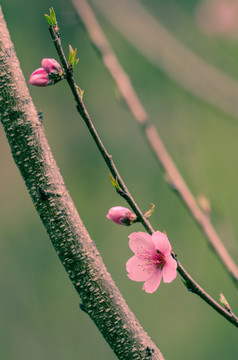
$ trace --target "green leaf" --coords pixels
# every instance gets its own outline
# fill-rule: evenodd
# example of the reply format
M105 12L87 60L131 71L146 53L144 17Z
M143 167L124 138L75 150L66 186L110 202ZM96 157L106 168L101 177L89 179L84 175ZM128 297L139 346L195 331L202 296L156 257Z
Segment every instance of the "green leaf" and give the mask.
M74 59L73 67L75 67L79 60L78 57L75 61Z
M79 93L79 95L81 98L82 99L83 98L84 90L82 90L77 84L77 89Z
M119 190L120 188L118 181L118 180L113 178L113 177L109 172L109 176L112 184L116 190Z
M69 61L68 61L70 65L72 63L73 55L74 51L71 45L69 43Z
M56 15L53 7L52 7L48 10L50 10L50 15L53 22L54 20L55 26L57 22L56 19Z
M43 15L46 17L46 18L50 26L56 27L57 26L56 15L54 10L52 6L49 10L50 11L50 15L46 14Z
M46 14L44 14L44 15L50 26L52 26L52 21L50 16Z
M79 60L80 59L74 59L76 58L77 50L75 47L75 51L69 43L69 58L68 62L70 66L71 65L73 69L75 67Z

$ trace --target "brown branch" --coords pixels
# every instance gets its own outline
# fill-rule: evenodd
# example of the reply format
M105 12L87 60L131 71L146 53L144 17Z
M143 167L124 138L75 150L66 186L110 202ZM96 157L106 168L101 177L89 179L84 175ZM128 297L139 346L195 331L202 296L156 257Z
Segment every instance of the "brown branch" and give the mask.
M72 71L69 67L62 47L60 38L52 26L50 26L49 29L51 35L58 54L65 72L67 81L70 87L77 105L77 109L79 113L82 117L86 124L96 144L112 175L117 180L124 198L125 198L131 207L133 208L138 219L143 225L147 231L151 234L153 230L152 226L144 216L140 209L131 195L121 177L119 172L116 167L112 159L112 156L108 153L103 144L91 120L87 110L83 102L76 84L74 80Z
M113 78L135 119L139 123L147 141L158 162L162 167L166 173L169 180L169 184L173 186L188 209L191 215L200 227L205 235L207 240L222 263L238 287L238 268L220 239L206 213L201 210L197 204L196 200L183 179L174 162L165 147L156 128L152 123L132 86L129 78L121 66L101 28L91 8L86 0L73 0L73 3L87 31L94 46L98 51L102 58L104 64Z
M199 286L183 267L177 259L177 263L178 265L177 270L183 279L184 279L184 283L188 290L193 293L197 295L201 298L215 310L222 316L237 327L238 327L238 317L233 313L232 312L225 309L218 303L207 293L206 293L204 289ZM176 255L172 254L175 259L176 259Z
M77 110L83 119L108 167L112 174L117 180L126 200L138 218L148 233L153 233L154 231L149 221L145 217L129 192L124 183L111 157L108 153L99 136L91 120L88 112L79 93L78 88L74 80L74 79L71 67L67 63L66 58L63 50L59 34L59 30L55 31L54 27L50 26L49 30L53 40L55 47L60 59L64 59L62 63L66 76L67 81L70 87L77 105ZM238 327L238 318L224 309L210 296L205 292L185 270L177 259L175 254L173 252L173 256L177 261L177 269L178 271L185 281L186 285L192 291L202 298L209 305L234 325Z
M0 106L1 120L16 164L20 171L36 209L46 229L54 247L69 277L81 299L83 308L97 326L119 359L127 360L138 359L153 359L164 360L163 356L155 345L144 331L122 297L106 268L98 251L90 237L79 216L71 198L66 188L45 136L43 127L39 120L27 87L0 8ZM148 357L148 348L153 355Z

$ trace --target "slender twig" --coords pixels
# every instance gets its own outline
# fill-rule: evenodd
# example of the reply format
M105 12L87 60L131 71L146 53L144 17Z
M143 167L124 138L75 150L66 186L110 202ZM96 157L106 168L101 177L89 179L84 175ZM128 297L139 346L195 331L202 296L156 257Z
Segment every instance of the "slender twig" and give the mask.
M52 243L72 283L81 299L81 309L87 313L94 322L118 358L122 360L144 359L165 360L162 354L143 329L127 305L108 272L95 245L83 224L81 219L68 192L46 139L43 126L39 120L38 115L30 95L5 22L0 8L0 119L8 140L14 160L20 171L35 207L46 229ZM153 352L153 356L148 357L148 349Z
M123 69L97 20L91 8L86 0L73 0L76 9L87 31L94 46L102 58L104 64L113 78L119 89L123 98L135 119L139 123L149 145L157 160L167 174L168 182L171 188L175 189L177 193L187 207L191 215L200 227L205 235L207 240L222 263L238 287L238 268L220 239L206 213L201 210L197 203L195 198L189 189L162 141L156 128L149 118L132 85L128 76Z
M179 261L177 259L177 263L178 265L177 270L185 282L185 286L186 286L188 290L202 298L202 299L214 309L221 315L236 326L237 328L238 326L238 317L235 316L232 312L225 309L218 303L196 283L195 284L194 280L187 272L183 267ZM172 256L176 259L176 257L173 252Z
M123 181L113 161L111 155L109 155L102 142L92 122L85 106L80 95L76 84L74 80L72 71L73 70L69 69L67 61L62 48L60 39L57 33L51 25L49 28L55 46L58 54L62 63L66 76L67 81L71 89L75 99L77 105L77 109L80 114L85 122L98 148L110 171L113 177L117 180L120 187L124 194L124 196L131 207L133 208L138 219L149 233L153 233L153 229L148 221L143 215L139 207L138 207Z
M80 95L76 84L73 77L72 69L68 66L67 61L62 62L62 63L66 76L67 81L71 89L75 99L77 106L79 112L86 124L93 138L109 169L113 176L117 179L120 186L123 191L126 195L126 199L128 203L131 207L134 212L138 217L145 229L149 234L153 233L153 229L149 221L145 217L126 187L111 157L106 150L91 120L86 108ZM191 290L199 296L214 309L223 316L229 321L238 327L238 318L234 315L229 314L226 310L221 308L221 306L206 293L187 273L183 268L181 264L177 260L178 267L178 271L187 284L189 280L189 286ZM49 28L55 47L60 59L65 59L65 57L58 31L56 32L51 25ZM175 254L173 253L174 258L176 258Z

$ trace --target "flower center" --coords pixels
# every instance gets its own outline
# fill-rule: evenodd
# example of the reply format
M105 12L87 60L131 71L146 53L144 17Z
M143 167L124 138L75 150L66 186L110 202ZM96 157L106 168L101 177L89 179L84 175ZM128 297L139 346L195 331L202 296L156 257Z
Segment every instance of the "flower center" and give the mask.
M152 253L148 253L144 254L145 266L145 270L148 272L153 272L159 269L162 270L165 264L165 257L160 251L156 249L156 251Z
M160 251L156 249L156 251L155 258L157 263L156 267L157 269L160 268L162 270L165 264L165 257Z

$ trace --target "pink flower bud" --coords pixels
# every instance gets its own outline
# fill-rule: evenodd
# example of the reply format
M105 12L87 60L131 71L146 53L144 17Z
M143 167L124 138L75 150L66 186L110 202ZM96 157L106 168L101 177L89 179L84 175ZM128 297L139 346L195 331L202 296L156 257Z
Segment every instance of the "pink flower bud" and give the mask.
M32 73L29 80L29 83L33 85L40 86L45 86L57 83L58 81L62 80L63 76L63 71L61 68L59 63L54 59L48 58L44 58L42 61L42 68L39 68Z
M50 58L44 58L42 61L42 68L49 74L51 72L59 73L57 72L59 72L61 68L59 63L54 59Z
M136 215L133 212L126 208L124 207L118 206L116 207L112 207L109 211L107 215L107 218L111 220L120 225L130 226L136 219Z
M31 75L29 80L29 84L30 84L42 87L45 86L47 86L50 82L51 81L48 77L48 73L42 68L38 68L38 69L34 71Z

